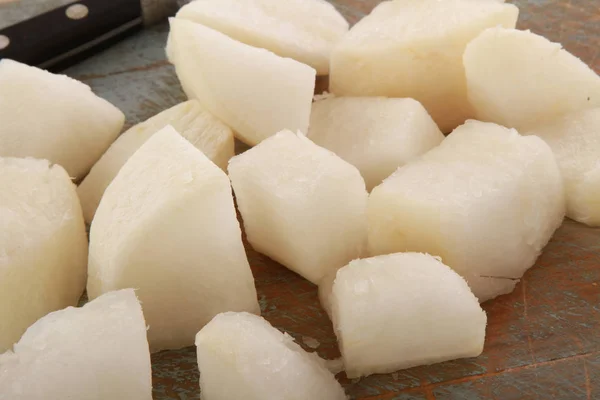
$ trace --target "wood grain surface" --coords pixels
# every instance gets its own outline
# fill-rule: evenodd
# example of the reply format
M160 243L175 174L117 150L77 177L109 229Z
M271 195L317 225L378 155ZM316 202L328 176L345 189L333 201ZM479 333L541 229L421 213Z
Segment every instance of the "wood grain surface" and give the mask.
M489 323L484 353L479 357L406 370L393 374L372 376L361 380L349 381L342 372L339 377L351 399L387 399L391 400L428 399L600 399L600 246L600 231L566 220L534 267L525 276L514 292L484 304ZM139 122L185 99L172 68L165 59L164 50L168 26L162 23L67 71L70 75L86 82L100 95L121 108L127 116L129 125ZM318 303L316 287L246 246L256 280L263 316L277 327L291 334L303 345L303 337L319 340L318 354L328 359L339 356L331 324ZM529 29L563 45L599 72L600 68L600 0L514 0L521 9L520 28ZM155 399L199 399L198 374L194 348L153 354ZM337 0L333 2L352 24L371 10L378 2L374 0Z

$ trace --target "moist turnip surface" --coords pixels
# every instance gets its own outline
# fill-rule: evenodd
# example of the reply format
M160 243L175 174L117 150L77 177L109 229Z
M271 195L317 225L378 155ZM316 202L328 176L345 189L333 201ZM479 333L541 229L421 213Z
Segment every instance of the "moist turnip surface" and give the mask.
M366 217L367 194L363 179L356 168L329 151L316 145L303 135L282 131L250 150L231 159L228 169L249 242L253 248L267 255L316 284L327 274L341 267L351 260L360 257L366 249L367 222Z
M203 0L190 2L177 13L177 18L190 20L219 31L236 40L255 47L264 48L282 57L288 57L313 67L319 75L327 75L329 71L329 60L331 51L348 30L348 23L340 13L329 3L323 0Z
M152 400L151 368L145 322L140 304L132 288L105 294L81 308L71 307L48 314L30 327L11 351L0 355L0 400L64 399L91 400L123 399L132 400Z
M88 86L67 76L54 74L7 59L1 59L0 67L0 157L31 157L45 159L61 165L72 178L81 179L116 138L123 127L125 116L121 111L107 101L95 95Z
M400 168L371 193L368 209L369 227L369 246L371 254L383 254L407 251L419 251L442 257L443 261L464 277L477 297L483 301L511 292L525 271L531 267L563 219L565 212L564 188L560 171L550 147L537 136L524 137L515 131L490 123L469 121L457 129L438 146L414 162Z
M170 61L175 65L175 70L184 90L189 98L197 98L206 109L233 129L240 140L250 145L255 145L270 136L284 129L306 133L308 128L312 96L314 91L316 71L311 67L288 58L282 58L266 50L253 47L234 40L215 30L187 20L172 18L170 22L171 28L167 49Z
M340 400L350 398L393 398L409 393L431 397L457 385L494 381L502 374L543 377L547 368L535 363L591 351L590 340L578 341L594 330L594 226L600 225L600 76L562 46L532 32L515 29L519 8L499 0L394 0L381 2L361 21L345 11L370 6L319 0L194 0L170 19L165 59L134 69L127 56L146 59L146 41L116 49L118 69L76 73L85 83L6 59L0 61L0 353L0 400L64 400L152 399L150 353L190 346L186 351L156 354L155 396L187 396L194 360L175 358L195 349L203 400ZM120 137L125 115L96 93L121 104L140 90L165 99L145 98ZM522 397L538 395L541 385L521 385ZM565 215L590 227L569 221L543 253ZM134 76L147 68L152 81L144 88ZM73 309L86 283L90 303ZM428 369L429 364L477 356ZM579 54L593 48L565 45ZM165 368L177 387L165 384ZM581 377L591 371L587 355ZM569 368L566 360L548 368ZM84 223L91 223L89 243Z
M242 399L251 400L312 400L316 399L339 400L346 399L344 391L333 375L326 369L324 361L315 354L305 352L289 335L279 331L262 318L253 314L228 312L217 316L200 331L196 337L197 356L200 373L200 385L204 400L216 400Z
M141 123L134 126L119 136L116 140L92 168L90 172L78 187L78 192L85 218L87 223L91 223L103 193L125 163L152 135L168 125L174 127L180 134L201 151L218 166L225 170L229 160L234 154L234 139L231 129L202 108L197 100L189 100L164 111Z
M152 351L185 347L193 344L196 333L216 314L226 311L246 311L258 313L259 309L254 281L242 243L240 226L236 218L230 184L225 173L171 127L167 126L150 138L124 165L106 191L101 201L91 227L89 269L87 289L90 299L113 290L132 287L138 289L137 293L144 307L144 315L149 326L148 337Z
M46 160L11 158L0 158L0 353L11 348L30 325L49 312L76 305L85 288L88 243L81 209L74 185L65 170L58 165L52 165Z

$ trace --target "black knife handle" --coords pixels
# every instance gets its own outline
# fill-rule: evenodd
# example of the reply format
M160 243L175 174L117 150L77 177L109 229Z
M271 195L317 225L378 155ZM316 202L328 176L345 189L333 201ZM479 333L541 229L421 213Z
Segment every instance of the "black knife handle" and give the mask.
M0 59L7 58L30 65L52 70L59 70L75 63L105 48L125 36L143 27L142 10L139 0L83 0L72 4L66 5L0 30L0 35L6 36L9 41L9 45L0 51ZM80 19L73 19L67 16L67 9L75 4L79 4L88 8L88 15Z

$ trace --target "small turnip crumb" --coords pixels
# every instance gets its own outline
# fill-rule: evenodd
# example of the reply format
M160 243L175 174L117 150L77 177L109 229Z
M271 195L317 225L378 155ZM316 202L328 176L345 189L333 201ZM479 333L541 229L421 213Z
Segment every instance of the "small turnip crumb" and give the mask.
M302 339L303 343L307 346L312 349L316 349L320 346L320 342L314 338L307 336L303 336Z

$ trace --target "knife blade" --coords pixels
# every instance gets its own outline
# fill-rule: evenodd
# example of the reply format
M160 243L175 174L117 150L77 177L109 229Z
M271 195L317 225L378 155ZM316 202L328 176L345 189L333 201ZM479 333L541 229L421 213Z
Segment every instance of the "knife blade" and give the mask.
M104 49L129 35L163 19L176 11L178 2L174 0L85 0L74 2L65 2L65 0L52 0L53 8L0 29L0 59L8 58L24 63L53 71L58 71L76 63ZM26 1L19 1L8 3L0 3L0 27L3 20L9 20L20 14L30 14L32 9L44 9L37 0L38 6Z

